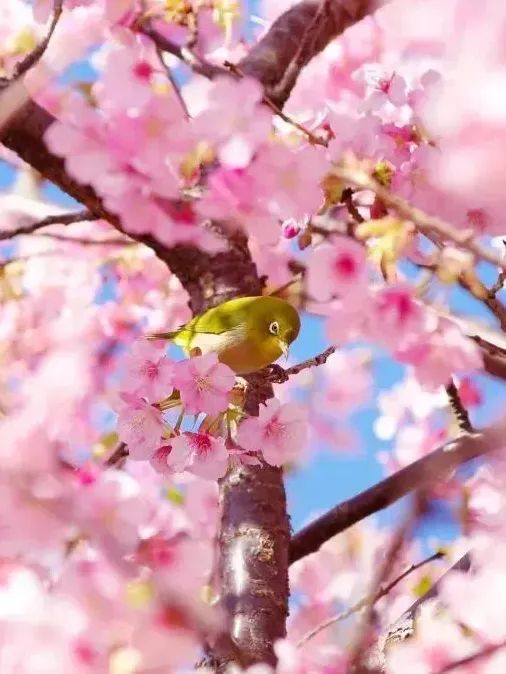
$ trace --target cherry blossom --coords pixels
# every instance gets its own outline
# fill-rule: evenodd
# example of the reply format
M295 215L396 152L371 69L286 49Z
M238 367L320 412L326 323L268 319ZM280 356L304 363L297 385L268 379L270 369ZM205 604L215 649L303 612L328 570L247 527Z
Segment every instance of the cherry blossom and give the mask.
M357 642L364 657L416 600L419 606L410 638L390 642L382 654L384 674L504 674L506 519L506 454L502 446L483 447L486 427L504 399L504 159L506 148L506 16L502 0L392 0L377 9L356 3L130 0L63 0L62 7L47 0L4 0L0 5L1 148L0 241L0 655L2 674L190 672L205 651L217 661L233 636L232 674L349 674ZM160 345L144 338L152 332L175 330L210 305L239 295L275 292L294 303L304 326L290 353L286 378L277 368L241 379L210 351L173 361L173 344ZM379 508L400 496L420 460L430 467L434 450L450 462L466 446L490 450L476 461L421 481L428 507L395 551L407 498L395 511L348 525L353 513L374 511L376 495L388 491ZM324 509L338 506L344 530L291 565L285 525L290 516L295 534ZM270 479L286 483L288 507L271 521ZM83 210L83 222L40 226L44 218ZM447 571L465 552L471 561L469 571ZM289 598L291 615L263 624ZM458 405L469 411L476 434L466 432ZM377 581L381 590L403 575L383 597L370 601ZM243 649L266 647L270 665ZM444 543L445 559L424 558ZM374 185L353 176L375 179L391 197ZM385 561L391 562L383 579L376 578ZM7 84L31 60L28 72ZM317 487L303 492L306 476ZM473 659L484 647L497 651Z
M169 466L173 466L174 470L181 470L185 469L202 478L215 480L223 476L226 472L228 460L228 453L222 438L212 436L208 434L198 433L185 433L171 440L171 450L166 459Z
M149 459L160 444L163 428L163 423L160 411L143 399L131 394L122 393L122 403L120 407L117 427L120 440L126 443L129 448L131 458L139 460Z
M130 392L140 397L144 397L151 402L159 401L171 394L173 390L172 383L174 372L174 362L165 356L162 348L145 341L139 341L130 349L125 366L125 375L122 385L122 390Z
M205 355L192 358L178 364L175 375L175 386L180 392L182 401L187 413L197 414L202 411L211 414L216 414L227 409L229 400L228 395L235 383L234 374L230 368L222 363L218 362L218 357L214 352Z
M334 295L346 295L347 299L351 295L366 293L367 273L365 249L357 243L344 237L338 237L330 244L323 244L315 249L310 258L308 268L308 291L318 300L328 300Z
M304 408L295 403L287 403L283 405L276 399L271 399L260 411L258 417L252 417L244 420L239 427L237 438L238 444L243 448L250 451L261 451L266 461L272 465L281 465L290 461L295 461L299 459L307 438L307 428Z

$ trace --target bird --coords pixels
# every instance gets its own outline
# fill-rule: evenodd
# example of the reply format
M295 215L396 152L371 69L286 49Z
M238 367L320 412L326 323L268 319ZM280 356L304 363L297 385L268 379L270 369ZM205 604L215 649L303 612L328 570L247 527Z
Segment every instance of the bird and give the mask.
M278 297L270 295L242 297L228 300L194 317L187 323L174 331L154 333L146 336L149 340L170 340L184 349L187 355L191 355L196 349L202 356L215 351L219 361L230 367L238 375L247 375L262 369L273 363L283 355L287 358L290 345L298 336L300 329L300 318L296 309L288 302Z

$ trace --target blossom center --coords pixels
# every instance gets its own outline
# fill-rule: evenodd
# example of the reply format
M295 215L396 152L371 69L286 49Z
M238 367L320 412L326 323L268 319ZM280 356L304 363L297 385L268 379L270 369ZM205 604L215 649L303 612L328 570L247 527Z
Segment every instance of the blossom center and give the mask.
M338 273L342 276L349 277L355 275L357 266L354 258L351 254L345 253L336 258L335 263L335 268Z

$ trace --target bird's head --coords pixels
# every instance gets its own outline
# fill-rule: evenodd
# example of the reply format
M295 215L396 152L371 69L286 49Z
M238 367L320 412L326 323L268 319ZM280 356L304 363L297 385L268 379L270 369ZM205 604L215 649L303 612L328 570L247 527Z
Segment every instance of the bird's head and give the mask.
M297 311L291 304L280 298L271 296L260 297L251 307L251 319L255 326L255 331L267 350L274 355L278 354L271 360L276 360L282 354L287 356L291 344L298 336L300 329L300 319Z

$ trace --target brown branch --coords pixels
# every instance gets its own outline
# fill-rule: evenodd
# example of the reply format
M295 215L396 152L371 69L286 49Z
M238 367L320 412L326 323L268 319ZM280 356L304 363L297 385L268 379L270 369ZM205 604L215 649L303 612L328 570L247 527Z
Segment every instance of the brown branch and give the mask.
M31 234L40 229L52 225L59 224L66 225L79 222L97 220L98 216L85 209L77 212L49 216L37 221L28 223L11 230L0 231L0 241L12 238L12 237Z
M194 73L201 75L209 79L213 79L219 75L230 76L230 72L225 68L212 64L199 56L187 46L181 46L165 37L152 28L153 27L147 22L140 27L139 31L150 38L156 46L158 50L171 54L176 57L183 63L189 67Z
M264 95L261 102L268 107L278 116L286 122L301 132L312 145L320 145L324 147L328 147L328 140L322 137L316 135L310 130L282 111L273 100L266 95ZM235 75L240 78L244 77L244 72L235 64L229 61L225 61L225 66Z
M450 406L456 418L459 428L463 432L472 433L474 429L471 423L468 411L463 404L456 386L452 378L445 388L449 400Z
M21 77L40 60L47 48L63 10L63 0L54 0L54 4L53 17L46 37L28 54L16 65L11 81L15 81Z
M446 674L464 666L472 664L482 660L492 655L502 648L506 647L506 640L499 643L487 645L483 648L475 653L449 663L433 674Z
M370 603L375 604L386 595L407 577L427 564L443 558L445 553L439 551L416 563L411 564L408 568L388 584L381 584L375 595L371 598L369 594L364 596L357 602L347 609L324 621L303 636L297 644L298 648L327 628L350 617L350 616L366 607Z
M251 76L259 80L264 87L266 96L278 107L282 108L289 96L303 68L335 38L346 29L374 11L377 3L371 0L306 0L293 6L277 19L266 34L237 65L245 75Z
M506 430L506 422L502 421L484 430L471 434L465 434L444 444L430 454L412 463L368 489L334 507L325 514L309 524L292 538L290 559L292 563L307 555L317 551L323 543L366 517L387 507L414 490L429 486L444 479L447 474L462 464L489 452L503 447Z
M506 351L500 347L488 341L477 335L471 335L470 337L478 344L481 350L485 369L491 375L506 381Z
M102 239L85 237L83 236L65 236L65 235L52 232L34 232L34 237L48 238L60 242L90 246L128 246L139 245L138 241L131 240L127 238L117 237L111 237Z
M123 460L127 457L129 453L126 444L123 442L121 442L112 453L106 460L103 465L108 468L119 466Z
M333 353L335 353L337 347L331 346L321 353L300 363L285 369L276 364L272 365L268 368L270 371L266 375L264 379L271 383L283 383L287 381L289 377L298 374L306 369L323 365Z
M346 207L349 213L356 223L363 223L365 220L358 210L358 209L353 200L353 191L349 188L345 188L343 192L341 200Z
M439 590L445 579L454 571L458 571L467 572L470 568L470 555L467 553L462 557L435 582L430 589L415 601L388 629L383 639L382 650L384 650L392 643L400 641L411 636L414 631L415 620L421 606L428 601L438 596Z
M384 558L375 574L368 600L365 606L365 614L358 630L349 654L349 671L354 672L361 672L365 670L365 659L368 654L371 628L374 620L374 598L381 587L388 578L408 540L416 523L425 508L425 499L420 494L416 494L413 506L406 518L393 534Z
M465 230L459 229L437 217L429 215L418 208L411 205L401 197L388 191L374 179L362 171L349 168L334 168L335 174L345 181L350 183L359 188L373 191L381 200L387 206L395 209L399 215L413 222L421 233L434 233L473 253L477 258L487 261L506 271L506 260L489 249L482 246L475 240L475 233L471 230Z

